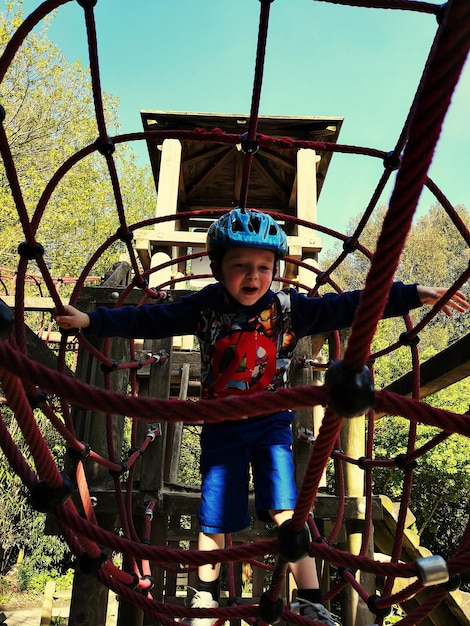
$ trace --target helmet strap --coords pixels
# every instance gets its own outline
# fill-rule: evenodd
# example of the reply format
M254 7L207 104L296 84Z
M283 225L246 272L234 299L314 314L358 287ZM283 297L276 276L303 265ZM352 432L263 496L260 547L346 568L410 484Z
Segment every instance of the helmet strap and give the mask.
M222 276L220 270L220 265L219 261L211 260L210 264L210 268L212 272L215 279L222 284L223 284Z

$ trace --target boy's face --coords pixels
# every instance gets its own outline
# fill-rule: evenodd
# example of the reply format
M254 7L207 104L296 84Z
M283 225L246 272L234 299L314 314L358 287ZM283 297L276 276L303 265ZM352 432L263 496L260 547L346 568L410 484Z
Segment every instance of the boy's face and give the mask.
M275 267L275 256L273 251L253 248L235 247L227 249L222 259L220 270L220 277L229 294L243 306L250 306L256 303L269 289L273 278Z

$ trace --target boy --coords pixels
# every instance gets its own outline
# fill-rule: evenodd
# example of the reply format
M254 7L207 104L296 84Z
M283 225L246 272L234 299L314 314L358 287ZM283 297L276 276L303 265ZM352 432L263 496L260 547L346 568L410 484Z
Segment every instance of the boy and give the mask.
M55 316L61 328L82 328L89 335L157 338L194 333L198 338L201 351L201 395L205 398L225 397L287 387L287 373L297 341L304 336L350 327L361 291L325 295L321 298L309 298L293 289L274 293L270 288L278 262L288 251L285 233L269 215L257 211L236 208L220 217L208 230L207 247L214 276L219 282L182 298L179 302L137 308L128 306L117 309L100 308L87 314L65 305L65 315ZM292 517L297 497L292 456L292 412L284 410L274 414L239 420L204 424L201 435L201 468L202 478L201 501L198 512L200 527L198 546L201 551L224 548L224 534L238 531L249 525L248 500L249 466L253 473L257 514L262 521L274 521L278 526ZM342 626L323 606L314 560L308 557L290 565L297 586L301 615L330 626ZM393 283L384 317L403 315L422 304L435 304L445 293L445 289ZM190 602L193 608L218 607L220 564L199 566L197 592ZM463 293L457 292L443 310L451 316L451 309L463 312L470 307ZM194 626L209 626L215 620L200 618L191 620Z

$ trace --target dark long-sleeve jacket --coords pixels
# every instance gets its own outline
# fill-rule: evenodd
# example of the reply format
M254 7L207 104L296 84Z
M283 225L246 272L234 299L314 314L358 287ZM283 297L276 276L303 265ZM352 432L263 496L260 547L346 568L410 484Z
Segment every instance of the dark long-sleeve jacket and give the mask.
M217 283L183 297L179 301L156 305L126 306L116 309L101 307L90 313L90 325L86 330L87 334L104 337L155 338L184 335L197 335L201 350L201 380L203 397L212 397L252 393L267 389L272 390L287 385L287 373L296 344L301 337L347 328L351 325L362 291L353 291L340 294L330 293L320 297L310 298L290 288L279 292L268 291L253 307L245 307L229 302L221 285ZM420 305L416 286L396 282L392 286L384 317L402 316Z

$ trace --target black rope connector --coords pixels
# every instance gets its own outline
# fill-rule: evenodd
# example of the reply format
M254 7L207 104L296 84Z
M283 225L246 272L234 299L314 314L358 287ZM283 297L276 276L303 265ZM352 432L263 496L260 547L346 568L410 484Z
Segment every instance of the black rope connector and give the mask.
M97 0L77 0L77 2L81 7L85 9L88 8L92 8L97 5Z
M81 555L77 560L78 569L81 573L86 575L90 575L101 569L108 559L108 552L105 547L99 546L100 551L100 555L97 557L92 557L86 552Z
M241 137L241 141L240 143L242 152L245 154L255 154L259 149L259 144L257 140L249 141L247 131Z
M45 481L41 481L36 484L31 491L30 498L31 506L37 511L45 513L49 512L57 506L64 503L71 497L72 491L72 483L70 479L61 473L62 485L56 488L50 487Z
M317 274L315 281L317 286L325 285L327 283L328 279L328 274L325 272L321 272Z
M419 335L411 336L410 337L408 332L402 332L399 337L399 341L401 345L413 347L418 345L420 341L420 339Z
M13 314L11 310L4 302L0 301L0 340L4 340L8 338L12 334L14 327L14 318Z
M108 137L107 140L103 140L99 137L94 143L99 153L103 156L110 156L114 153L115 149L115 145L111 138Z
M316 543L324 543L329 546L331 545L329 540L327 537L323 536L320 536L315 539Z
M118 366L118 362L114 359L110 359L110 363L102 363L100 364L100 368L103 372L108 373L112 372L116 370Z
M30 405L33 410L45 405L44 404L47 402L47 395L45 391L39 388L35 391L37 392L35 396L33 397L28 397L28 400Z
M447 3L445 3L438 6L436 16L436 20L439 26L443 23L447 9Z
M86 458L90 455L91 449L91 445L86 442L80 442L84 449L81 450L77 450L71 447L67 448L67 455L74 461L82 460Z
M148 546L152 545L152 543L150 539L142 538L141 540L140 538L140 543L144 545L148 545Z
M297 562L307 555L310 542L310 533L308 527L305 525L300 532L294 531L291 527L291 520L285 520L278 529L279 553L287 562Z
M139 584L139 578L135 572L129 572L125 572L133 578L132 582L128 585L127 586L133 590L135 590L138 588Z
M128 469L127 464L124 462L117 462L116 460L115 464L119 466L119 469L115 470L110 469L109 472L112 476L119 476L126 472Z
M365 461L370 461L372 460L371 457L367 456L363 456L359 458L358 457L357 465L359 468L364 470L368 468L367 467L365 463Z
M448 581L447 582L440 585L439 586L443 588L447 589L447 591L451 592L455 591L459 589L461 585L461 578L459 574L453 575L455 576L450 577Z
M121 227L119 227L116 232L116 236L118 236L121 241L125 243L130 243L132 242L134 238L134 234L132 230L130 229L125 230Z
M369 611L378 617L384 617L390 614L391 610L391 607L377 608L376 604L380 597L379 595L376 594L369 596L367 600L367 604Z
M132 285L140 289L146 289L148 286L148 280L139 276L135 275L132 281Z
M339 566L337 572L337 578L339 582L343 582L345 580L344 576L343 576L345 572L348 572L354 575L354 571L351 569L345 566Z
M67 337L73 335L77 335L80 331L80 329L78 328L71 328L67 329L63 328L59 328L59 331L61 335Z
M389 171L394 171L400 168L401 162L401 157L396 155L394 151L389 151L383 160L383 164L385 169Z
M144 575L141 577L141 581L149 581L149 586L145 588L145 591L148 591L154 588L154 577L150 575Z
M135 363L135 367L133 369L139 370L143 367L143 363L142 361L137 359L134 359L129 362L131 363Z
M40 258L44 255L44 248L41 244L36 242L36 246L31 246L25 241L20 243L18 247L18 252L21 257L30 260L36 260Z
M266 622L268 624L275 624L279 622L281 618L283 605L283 600L281 596L274 602L269 599L269 595L266 591L260 596L259 605L259 613L262 621Z
M139 447L133 447L128 450L128 454L129 458L131 456L136 452L138 452L140 456L143 454L143 450Z
M342 248L344 252L349 253L351 253L358 249L359 244L357 240L353 243L353 239L352 237L348 237L344 240Z
M0 124L1 122L2 124L6 117L6 112L5 108L1 105L0 106Z
M414 469L417 465L417 461L416 460L410 461L408 460L408 456L405 454L400 454L396 456L394 460L396 465L399 469L406 470L410 470Z
M330 389L330 398L329 405L335 412L346 418L356 417L362 415L372 408L374 404L374 394L375 392L371 373L367 365L359 372L353 372L345 369L342 360L338 360L331 363L326 372L325 379L325 383Z

